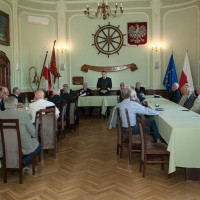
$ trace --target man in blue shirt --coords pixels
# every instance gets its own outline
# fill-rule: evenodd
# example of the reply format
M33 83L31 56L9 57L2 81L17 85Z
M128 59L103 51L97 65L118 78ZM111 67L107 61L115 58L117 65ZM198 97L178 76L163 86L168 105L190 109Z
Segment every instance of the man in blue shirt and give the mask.
M126 87L122 92L122 95L124 99L121 103L117 104L117 106L120 110L120 114L122 119L122 123L123 131L128 128L127 117L126 119L125 107L128 111L130 122L130 126L131 124L132 129L135 129L136 123L136 114L153 115L159 115L159 113L153 110L142 105L136 101L131 100L130 97L131 95L133 100L133 92L135 92L135 97L136 95L136 93L133 89L131 92L131 88ZM155 122L156 121L152 119L151 122L151 128L153 129L155 137L158 143L162 142L160 140L160 138L161 138Z

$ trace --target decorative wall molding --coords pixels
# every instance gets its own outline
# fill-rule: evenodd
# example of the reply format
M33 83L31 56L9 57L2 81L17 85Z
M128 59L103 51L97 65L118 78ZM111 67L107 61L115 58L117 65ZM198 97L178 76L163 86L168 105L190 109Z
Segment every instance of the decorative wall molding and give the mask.
M137 65L133 63L131 64L126 65L114 66L107 66L109 67L103 66L93 66L85 64L81 67L81 71L85 72L89 72L87 71L90 70L98 72L106 71L107 72L115 72L124 70L129 69L133 72L138 69Z
M161 6L161 9L170 8L178 7L182 6L186 6L191 4L194 3L199 2L199 0L190 0L190 1L183 3L176 4L164 6Z

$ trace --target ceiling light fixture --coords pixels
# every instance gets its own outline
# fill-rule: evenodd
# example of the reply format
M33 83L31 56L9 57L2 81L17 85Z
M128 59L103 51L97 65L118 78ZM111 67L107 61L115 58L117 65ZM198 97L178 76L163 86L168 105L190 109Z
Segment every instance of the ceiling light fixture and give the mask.
M123 14L123 10L122 3L121 3L119 8L117 3L115 4L115 8L112 10L110 6L109 6L107 1L105 4L104 0L103 1L103 2L100 6L99 2L97 8L96 12L92 13L91 14L89 6L88 4L85 10L84 9L84 13L88 18L95 19L95 18L99 19L103 18L104 20L110 17L117 17L122 15Z

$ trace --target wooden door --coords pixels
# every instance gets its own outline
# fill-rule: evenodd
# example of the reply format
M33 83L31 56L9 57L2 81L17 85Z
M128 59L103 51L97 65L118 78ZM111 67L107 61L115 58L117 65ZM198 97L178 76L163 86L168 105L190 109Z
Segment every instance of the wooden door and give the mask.
M10 62L5 53L1 51L0 52L0 86L6 87L10 90L11 89L10 86Z

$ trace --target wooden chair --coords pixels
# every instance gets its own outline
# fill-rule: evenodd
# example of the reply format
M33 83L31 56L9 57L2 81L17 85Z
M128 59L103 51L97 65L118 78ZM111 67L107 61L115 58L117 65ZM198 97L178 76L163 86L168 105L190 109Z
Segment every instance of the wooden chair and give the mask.
M23 182L23 167L22 160L23 154L22 156L21 142L19 126L19 120L17 119L1 119L0 122L0 129L2 142L3 152L3 171L4 183L7 183L7 172L10 171L18 171L19 173L19 183L22 184ZM32 163L32 174L35 175L35 156L33 151L32 154L32 158L31 162L27 163L28 164Z
M58 131L60 130L61 132L61 136L62 134L65 138L65 129L66 123L65 119L66 113L66 104L64 103L58 103L57 105L56 103L56 107L60 110L60 116L57 122L58 130Z
M58 156L57 155L57 145L56 128L56 123L55 112L55 108L53 109L41 109L40 112L40 128L41 146L41 158L43 161L43 150L53 149L54 151L54 157Z
M74 131L76 127L76 122L77 118L76 120L77 105L77 98L73 99L72 99L68 101L68 111L67 115L68 113L68 118L67 123L68 121L68 126L69 128L73 127Z
M130 122L128 111L129 110L125 109L126 117L128 125L129 135L129 141L128 150L129 152L128 157L128 161L130 165L132 158L132 153L137 152L141 152L141 142L140 135L136 133L134 136L132 133L132 128Z
M120 150L120 158L122 158L123 150L124 146L127 147L128 147L128 141L129 137L127 134L127 136L123 134L122 123L122 121L119 108L117 108L118 121L117 126L117 133L118 131L117 138L117 155L119 155L119 148Z
M130 122L129 113L128 115L128 111L126 108L125 111L128 125L129 133L129 164L131 163L132 157L132 153L137 152L141 152L141 140L139 132L139 129L137 134L136 132L136 135L132 135L132 128ZM151 137L150 135L146 135L146 138L147 142L151 142Z
M40 128L39 130L40 126L40 111L37 111L35 116L35 120L34 124L36 132L35 130L35 132L37 140L39 141L38 135L39 137L39 132Z
M161 164L161 169L164 170L164 164L168 164L169 163L168 159L166 162L164 159L165 156L169 156L169 152L167 151L167 147L165 144L159 143L148 143L146 139L146 136L144 128L144 123L142 117L139 115L137 115L137 121L139 125L140 130L141 142L141 156L139 170L141 172L143 166L143 177L145 177L146 165L147 164ZM161 160L151 160L152 156L157 156L161 157Z

